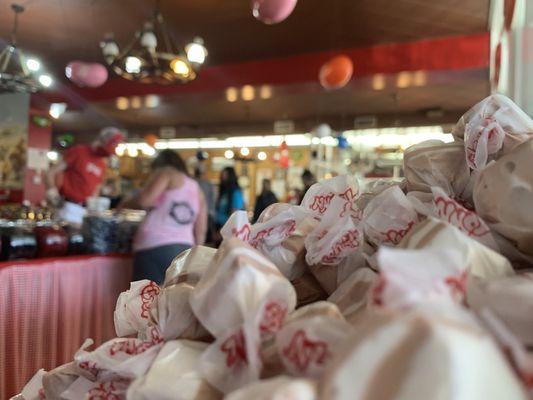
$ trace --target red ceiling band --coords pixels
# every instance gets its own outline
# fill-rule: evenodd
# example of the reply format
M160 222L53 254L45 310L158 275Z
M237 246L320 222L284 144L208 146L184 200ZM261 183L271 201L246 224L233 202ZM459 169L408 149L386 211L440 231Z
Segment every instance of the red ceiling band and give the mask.
M389 74L405 71L417 71L452 70L489 67L489 33L483 33L474 35L450 37L349 49L343 51L310 53L287 57L208 67L201 71L200 77L195 81L186 85L163 86L138 84L116 77L109 80L103 87L96 89L82 89L72 86L62 86L58 91L46 94L46 99L50 101L67 101L71 102L107 100L121 96L156 94L186 94L209 91L219 91L231 86L271 84L279 85L317 81L320 66L334 55L346 54L354 61L354 78L380 73Z

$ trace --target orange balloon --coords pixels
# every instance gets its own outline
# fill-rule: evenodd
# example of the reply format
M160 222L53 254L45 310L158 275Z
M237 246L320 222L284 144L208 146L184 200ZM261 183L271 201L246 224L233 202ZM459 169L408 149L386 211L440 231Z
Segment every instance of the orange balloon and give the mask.
M153 134L148 134L144 136L144 139L146 143L153 147L155 147L155 145L158 139L159 139L157 135Z
M324 64L321 68L319 74L319 80L322 86L327 89L339 89L347 85L351 79L353 74L353 69L354 69L352 60L347 55L341 55L333 58Z

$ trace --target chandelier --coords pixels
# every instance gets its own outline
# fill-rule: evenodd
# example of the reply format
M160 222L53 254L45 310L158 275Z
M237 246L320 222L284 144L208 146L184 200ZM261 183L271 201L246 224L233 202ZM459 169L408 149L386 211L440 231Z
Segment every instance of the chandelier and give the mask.
M18 4L12 4L11 8L14 13L14 19L10 42L0 53L0 91L15 92L35 92L43 88L50 87L53 83L52 77L46 74L35 75L40 71L41 67L40 61L34 58L26 58L22 50L17 45L18 16L26 9Z
M141 30L137 31L128 45L121 51L112 34L107 35L101 45L102 52L105 60L113 72L126 79L143 83L169 84L180 83L187 83L195 79L207 56L207 51L201 38L197 37L185 47L183 52L179 51L168 32L165 20L157 7L150 21L145 22Z

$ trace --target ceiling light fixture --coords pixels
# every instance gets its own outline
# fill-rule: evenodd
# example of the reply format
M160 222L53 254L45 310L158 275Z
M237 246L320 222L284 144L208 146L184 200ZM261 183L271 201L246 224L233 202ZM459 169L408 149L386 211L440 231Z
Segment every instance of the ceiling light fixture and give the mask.
M67 103L52 103L50 106L49 110L49 114L52 118L56 119L60 118L62 114L64 114L67 108Z
M234 158L234 152L231 150L226 150L224 154L225 158L230 159Z
M41 85L46 88L52 86L53 82L53 80L51 76L44 74L39 76L38 80Z
M152 19L144 24L141 30L137 31L130 43L121 50L114 38L113 34L107 34L100 46L107 65L118 75L129 80L150 84L164 84L187 83L195 79L199 70L205 62L208 53L201 38L195 37L193 41L185 46L183 50L179 50L169 32L161 11L156 7Z
M227 101L232 103L237 101L238 99L238 89L234 87L230 87L226 89L226 99Z
M272 96L272 87L268 85L262 85L260 89L260 98L263 99L270 99Z
M30 58L26 60L26 65L29 71L36 72L40 70L41 64L39 60L32 58Z
M142 106L142 101L140 97L139 96L135 96L130 98L130 105L132 109L140 109Z
M22 5L12 4L11 8L14 14L14 20L11 32L11 41L0 52L0 91L15 92L36 92L41 89L50 87L53 83L51 76L44 74L37 77L33 73L40 71L42 66L40 61L34 58L26 59L22 50L18 47L17 40L18 23L19 15L23 13L25 9Z
M120 110L127 110L130 106L130 102L128 98L126 97L118 97L116 100L116 108Z
M258 156L257 156L260 161L265 161L267 159L267 155L266 152L262 151L258 153Z
M242 87L241 92L241 96L244 101L250 101L254 100L255 96L255 90L253 86L249 85L246 85Z

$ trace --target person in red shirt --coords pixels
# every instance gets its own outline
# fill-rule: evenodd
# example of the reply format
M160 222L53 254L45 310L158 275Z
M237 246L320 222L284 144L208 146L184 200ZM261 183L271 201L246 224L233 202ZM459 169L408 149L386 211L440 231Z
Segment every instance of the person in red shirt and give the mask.
M97 139L92 144L82 144L71 147L65 153L62 161L48 171L46 181L48 189L46 194L48 201L54 205L59 205L61 200L83 206L87 199L90 197L98 195L100 187L104 179L107 158L115 153L117 145L123 141L124 137L119 129L108 127L101 130Z

